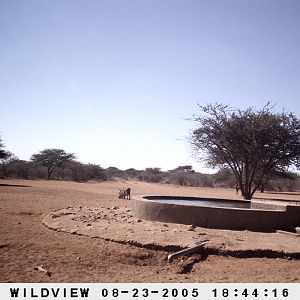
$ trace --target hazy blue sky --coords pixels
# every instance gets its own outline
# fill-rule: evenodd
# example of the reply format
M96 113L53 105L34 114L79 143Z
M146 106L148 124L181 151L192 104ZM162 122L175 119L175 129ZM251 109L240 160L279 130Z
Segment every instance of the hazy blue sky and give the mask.
M97 163L104 167L115 166L121 169L133 168L160 167L165 170L190 163L198 171L201 166L191 158L188 144L183 139L195 124L185 120L197 112L197 103L220 102L243 108L250 106L262 107L269 99L277 104L276 108L294 112L299 117L300 111L300 1L284 0L280 1L246 0L227 1L199 0L108 0L104 1L50 0L22 1L0 0L0 134L8 150L22 159L29 159L32 154L47 148L59 148L75 153L79 161Z

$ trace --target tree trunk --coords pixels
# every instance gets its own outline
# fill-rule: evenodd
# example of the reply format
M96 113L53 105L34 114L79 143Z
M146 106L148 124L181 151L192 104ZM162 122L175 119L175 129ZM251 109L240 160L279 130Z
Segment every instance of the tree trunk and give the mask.
M47 175L47 180L50 180L52 172L52 170L50 169L46 170L48 171L47 173L48 177Z
M243 196L244 199L247 200L251 200L252 198L252 197L251 193L245 193Z
M246 200L251 200L252 198L251 186L248 185L250 184L245 183L244 186L244 191L243 198Z

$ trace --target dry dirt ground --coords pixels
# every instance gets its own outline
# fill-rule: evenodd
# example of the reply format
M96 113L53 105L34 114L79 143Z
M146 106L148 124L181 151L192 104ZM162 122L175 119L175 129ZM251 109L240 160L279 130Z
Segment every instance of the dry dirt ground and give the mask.
M246 231L215 230L176 224L169 224L135 219L131 214L131 201L117 198L118 188L131 187L134 195L150 194L155 195L182 195L239 199L231 189L185 188L173 185L153 184L138 182L115 181L99 183L81 183L52 181L0 180L0 282L7 282L300 282L300 237L276 233L262 233ZM167 255L174 251L203 241L207 242L206 246L209 251L205 254L175 259L172 263L166 261ZM283 199L293 201L299 201L300 196L296 193L283 194L267 193L262 196L272 201ZM42 265L48 273L35 269Z

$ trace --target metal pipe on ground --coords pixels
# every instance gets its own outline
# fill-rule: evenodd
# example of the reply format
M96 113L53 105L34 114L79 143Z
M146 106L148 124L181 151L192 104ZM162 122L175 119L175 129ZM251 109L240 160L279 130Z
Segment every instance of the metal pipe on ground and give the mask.
M276 230L277 233L286 234L295 236L300 237L300 233L287 231L281 230Z
M203 249L204 245L208 242L206 241L199 244L193 246L186 249L181 250L177 252L171 254L167 256L167 258L168 262L172 262L175 259L181 256L191 254L197 253L200 249Z

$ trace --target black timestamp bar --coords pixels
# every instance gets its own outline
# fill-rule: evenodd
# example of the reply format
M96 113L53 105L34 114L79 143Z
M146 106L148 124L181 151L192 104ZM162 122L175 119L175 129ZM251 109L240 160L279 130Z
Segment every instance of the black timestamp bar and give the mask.
M300 300L300 282L298 283L0 283L0 291L1 299L10 300L37 300L41 299L46 300L69 300L73 299L82 300L128 300L132 299L163 300L171 299L182 300L188 299L191 300L272 300Z

